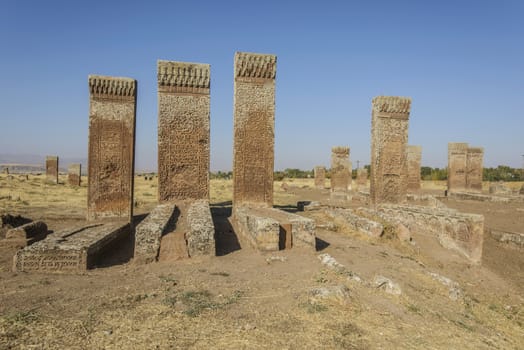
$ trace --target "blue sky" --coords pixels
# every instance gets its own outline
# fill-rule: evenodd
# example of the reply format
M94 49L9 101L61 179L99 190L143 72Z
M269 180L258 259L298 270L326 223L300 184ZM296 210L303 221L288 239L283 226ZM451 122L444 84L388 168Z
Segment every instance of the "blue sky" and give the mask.
M441 1L228 1L48 1L0 0L0 154L57 154L62 157L87 157L88 113L87 75L96 74L133 77L138 80L136 160L137 170L156 169L157 109L156 61L160 59L211 63L211 170L229 170L232 162L233 59L235 50L277 54L275 168L311 168L316 165L329 165L331 145L350 145L352 165L370 163L371 98L378 95L409 96L413 98L408 143L423 146L423 165L446 167L448 142L464 142L485 148L485 166L507 165L521 167L524 146L524 0L471 1L467 0Z

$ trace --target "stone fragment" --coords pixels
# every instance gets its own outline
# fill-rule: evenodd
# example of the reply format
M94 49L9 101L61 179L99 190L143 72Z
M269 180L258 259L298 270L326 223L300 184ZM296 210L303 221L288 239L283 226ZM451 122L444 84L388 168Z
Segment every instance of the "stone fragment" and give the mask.
M321 264L331 269L340 274L347 276L348 280L361 283L362 279L356 274L348 269L329 254L323 253L318 256L319 261L320 260Z
M46 159L46 178L47 182L55 184L58 184L59 174L59 160L58 156L47 156Z
M428 272L428 275L445 286L448 287L448 296L451 300L456 301L460 299L463 295L463 293L458 283L444 276L442 276L438 274L430 272Z
M370 197L373 204L386 203L399 203L405 200L407 188L407 168L406 147L408 139L408 127L411 103L411 99L403 97L383 96L373 98L372 105L371 151Z
M395 282L394 282L390 279L380 275L376 275L378 276L375 276L372 283L375 288L384 290L386 293L398 296L402 294L402 292L399 284Z
M125 218L131 222L133 214L134 165L135 137L136 96L137 84L135 79L90 75L88 81L90 95L89 122L88 171L88 198L87 219L90 221L107 218Z
M50 272L54 273L63 272L81 272L96 266L102 253L107 251L114 247L115 243L126 237L130 234L130 224L123 222L113 222L109 223L94 223L77 227L72 229L68 229L48 235L45 239L19 250L14 257L13 262L13 271L39 272Z
M350 296L350 292L348 287L344 285L337 285L333 286L314 288L309 291L309 299L310 303L317 303L323 300L328 299L334 299L340 302L345 302Z

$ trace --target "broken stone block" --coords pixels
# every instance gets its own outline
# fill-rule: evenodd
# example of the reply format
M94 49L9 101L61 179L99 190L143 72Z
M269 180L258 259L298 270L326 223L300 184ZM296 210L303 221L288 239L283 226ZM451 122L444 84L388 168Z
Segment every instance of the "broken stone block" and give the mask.
M280 226L278 221L260 214L248 207L236 207L234 215L235 228L246 237L255 248L264 251L275 251L279 250L279 244Z
M323 300L328 299L332 299L336 300L340 302L345 302L350 296L349 288L344 285L337 285L335 286L330 286L326 287L314 288L309 291L309 301L312 303L317 303Z
M300 211L304 211L317 210L321 208L322 206L320 202L316 201L298 201L297 204L297 210Z
M399 284L394 282L390 279L380 275L376 275L378 276L375 276L373 281L373 285L375 288L384 290L387 294L397 295L397 296L402 294L401 288L400 288Z
M448 287L448 296L451 300L456 301L463 296L463 293L458 283L444 276L442 276L438 274L430 272L428 272L428 275L445 286Z
M388 230L392 230L394 235L401 241L406 242L412 241L411 231L395 217L389 216L381 212L372 209L360 207L355 210L357 214L368 218L377 221L381 220L384 225L388 226ZM383 229L386 230L386 228Z
M45 238L47 235L48 230L47 226L44 222L40 221L28 223L18 227L8 230L6 234L6 239L12 240L16 240L21 242L23 246L30 245Z
M341 224L350 228L351 229L372 237L380 237L383 233L384 228L382 224L364 217L359 216L355 214L351 209L347 209L335 208L335 209L326 210L326 214Z
M491 229L490 231L490 235L496 240L502 243L504 243L517 248L524 248L524 233L511 232Z
M443 247L457 251L466 257L472 262L478 264L481 262L484 227L484 218L482 215L474 214L461 213L454 209L442 208L430 208L421 206L389 205L385 205L378 206L378 211L382 212L389 216L397 217L400 221L412 231L422 232L420 233L429 232L435 234L438 240Z
M250 207L244 206L235 211L236 220L239 231L249 238L257 238L253 242L255 247L261 250L271 250L288 249L294 246L299 247L301 246L315 249L316 240L316 236L315 232L316 228L314 220L273 208Z
M114 244L130 234L130 223L112 222L110 223L96 223L80 226L72 229L68 229L49 235L45 239L19 250L14 257L13 262L13 271L60 273L58 272L81 272L91 268L95 267L101 254L114 247Z
M159 205L153 209L149 215L136 227L135 234L135 242L134 263L149 263L157 260L159 252L161 239L163 235L174 230L178 216L176 212L176 205L171 203Z
M215 231L208 200L198 200L191 204L189 207L187 215L188 231L186 234L186 238L189 256L208 255L215 255L215 241L214 237Z

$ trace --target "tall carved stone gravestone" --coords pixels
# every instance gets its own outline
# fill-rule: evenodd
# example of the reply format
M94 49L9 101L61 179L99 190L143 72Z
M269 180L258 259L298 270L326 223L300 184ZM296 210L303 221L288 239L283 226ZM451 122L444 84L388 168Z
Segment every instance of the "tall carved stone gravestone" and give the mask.
M74 186L80 186L81 184L81 164L77 163L78 164L70 164L68 168L68 181L69 185Z
M348 189L350 188L351 180L351 172L350 151L350 147L332 147L331 164L331 174L330 178L331 188L331 200L349 200Z
M416 191L420 190L421 186L421 159L422 147L420 146L408 145L406 149L407 155L407 172L408 176L407 183L407 189L411 191Z
M448 185L448 192L460 192L466 190L467 164L468 143L448 143L448 177L447 181Z
M271 207L273 203L274 142L275 94L276 56L267 54L260 54L237 52L235 56L234 73L234 125L233 184L233 205L237 206L243 203L248 203Z
M46 159L46 181L50 183L58 184L59 168L59 157L57 156L47 156Z
M87 220L93 220L107 218L123 218L132 219L133 209L134 163L136 100L137 83L135 79L90 75L89 80L90 103L89 124L88 169L88 197Z
M232 221L235 231L244 235L257 249L270 251L299 246L315 247L315 225L314 220L273 208L274 135L276 56L272 55L237 52L235 56L234 73L234 135L233 168L233 212Z
M325 176L326 170L324 166L315 166L314 171L314 183L316 188L319 189L324 189L325 187Z
M368 172L366 168L358 168L357 171L357 177L356 181L358 188L365 187L366 187L367 183L368 176Z
M411 100L411 98L387 96L377 96L372 101L371 155L370 194L372 203L376 204L381 203L398 203L405 200L407 189L407 171L406 148L408 137L408 128Z
M137 226L135 234L135 251L134 258L136 263L146 263L154 261L171 261L198 255L215 255L214 228L209 203L210 125L210 64L205 64L159 60L157 64L158 99L158 155L159 205Z
M470 147L467 149L466 172L466 190L470 192L475 192L482 193L483 164L483 148L477 147Z
M158 131L159 203L176 200L197 199L209 199L210 129L210 65L169 61L158 61L158 104L159 108Z

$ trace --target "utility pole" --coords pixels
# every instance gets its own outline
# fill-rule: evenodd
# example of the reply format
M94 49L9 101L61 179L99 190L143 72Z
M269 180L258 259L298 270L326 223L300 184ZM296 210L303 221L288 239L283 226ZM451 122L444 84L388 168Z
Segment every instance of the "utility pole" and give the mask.
M358 159L357 161L357 169L359 169L359 165L360 161ZM524 154L523 156L523 162L524 160Z

